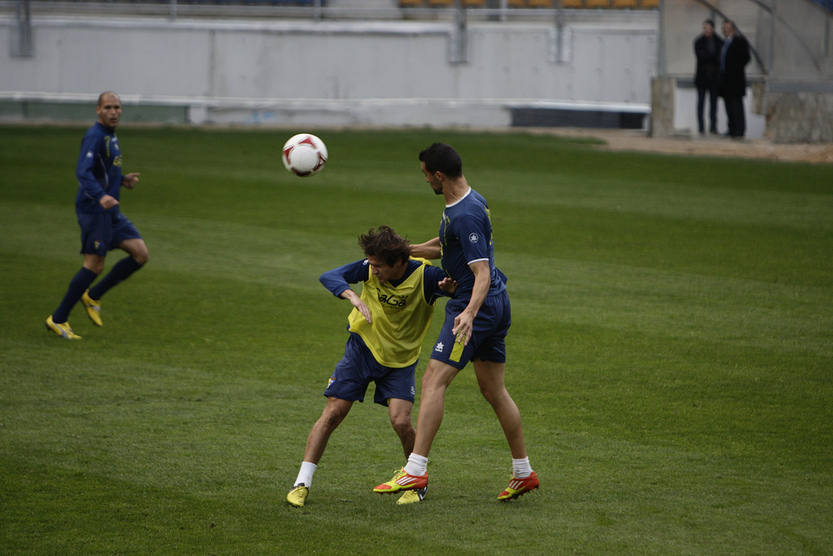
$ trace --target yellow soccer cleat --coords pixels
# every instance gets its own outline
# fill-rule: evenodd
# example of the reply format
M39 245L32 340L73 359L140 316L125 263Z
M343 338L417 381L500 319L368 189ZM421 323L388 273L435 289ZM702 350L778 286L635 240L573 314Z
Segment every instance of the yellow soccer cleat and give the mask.
M533 471L527 478L518 478L512 477L507 488L498 495L498 500L504 501L516 498L539 487L539 481L536 472Z
M97 326L101 327L103 324L100 314L101 308L100 301L92 299L89 295L89 289L84 292L81 298L82 303L90 320Z
M304 485L305 484L300 484L294 488L288 493L286 497L286 501L291 505L295 507L303 507L309 492L309 488Z
M380 494L397 492L405 490L418 490L427 487L428 478L427 474L420 476L411 475L405 472L404 467L395 474L392 479L375 487L372 491Z
M80 340L82 337L74 333L68 322L60 323L55 323L51 314L46 320L45 323L47 330L51 331L64 338L70 340Z
M424 488L417 490L409 490L405 491L403 495L397 500L396 505L403 505L407 504L418 503L422 501L427 493L429 487L425 486Z

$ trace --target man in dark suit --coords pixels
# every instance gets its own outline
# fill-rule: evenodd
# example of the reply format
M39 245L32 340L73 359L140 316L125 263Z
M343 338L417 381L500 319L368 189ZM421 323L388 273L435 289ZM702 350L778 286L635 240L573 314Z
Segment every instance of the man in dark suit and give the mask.
M723 24L723 31L726 38L721 51L720 62L720 95L724 98L729 128L729 136L733 138L743 138L745 131L745 117L743 101L746 90L746 85L745 67L750 60L749 45L746 39L738 32L734 22L726 20Z
M702 27L702 34L696 38L693 45L696 59L695 85L697 89L697 109L698 127L701 134L705 133L704 120L703 116L706 94L709 94L709 132L717 135L717 106L720 71L720 56L723 45L723 41L715 32L713 20L705 20Z

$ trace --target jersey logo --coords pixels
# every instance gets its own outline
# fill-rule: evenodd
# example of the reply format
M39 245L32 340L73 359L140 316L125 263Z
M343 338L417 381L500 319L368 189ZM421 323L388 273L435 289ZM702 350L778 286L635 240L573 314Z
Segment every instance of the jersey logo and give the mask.
M378 294L378 300L381 304L399 309L405 308L407 304L407 296L388 295L380 292Z
M435 347L434 351L441 353L442 353L444 349L444 345L442 342L438 342Z
M479 235L475 232L473 232L469 234L469 241L472 243L477 243L479 240Z

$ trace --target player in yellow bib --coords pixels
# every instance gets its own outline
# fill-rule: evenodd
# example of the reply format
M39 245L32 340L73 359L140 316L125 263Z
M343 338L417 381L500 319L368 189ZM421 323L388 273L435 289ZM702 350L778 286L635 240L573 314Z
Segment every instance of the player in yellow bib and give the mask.
M411 414L415 393L415 369L424 337L429 327L435 299L445 293L452 293L455 285L440 268L432 266L425 260L410 258L410 244L388 226L381 226L360 236L359 243L367 258L325 272L319 279L333 295L350 301L354 308L348 316L349 337L346 343L344 356L333 371L324 395L328 398L324 409L309 433L302 463L293 488L286 497L288 503L297 507L305 505L314 473L331 434L345 418L355 401L362 401L370 381L375 382L375 402L388 408L390 421L401 442L405 458L413 451L415 435ZM408 491L396 502L402 504L421 501L428 489ZM362 283L361 296L349 287L356 283Z

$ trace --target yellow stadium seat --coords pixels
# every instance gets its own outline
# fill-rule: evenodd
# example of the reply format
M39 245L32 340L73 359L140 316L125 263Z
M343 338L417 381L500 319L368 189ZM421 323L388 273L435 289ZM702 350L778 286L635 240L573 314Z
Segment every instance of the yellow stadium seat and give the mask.
M555 6L553 0L528 0L529 7L534 8L551 8Z
M561 6L564 8L584 8L584 0L561 0Z
M507 4L509 7L518 8L523 8L527 7L527 5L526 0L507 0Z
M610 8L610 0L586 0L585 5L588 8Z
M434 7L442 8L443 7L454 7L454 0L428 0L429 6Z
M422 0L399 0L399 6L404 8L421 7L424 5Z
M640 0L640 7L643 8L658 8L659 6L659 0Z
M612 4L614 8L636 8L638 4L637 0L613 0L613 4Z
M461 4L465 7L485 7L486 3L485 4L485 0L462 0Z

